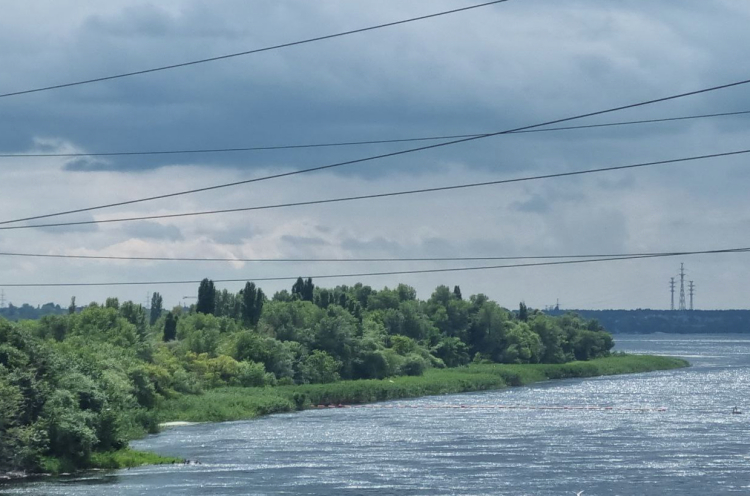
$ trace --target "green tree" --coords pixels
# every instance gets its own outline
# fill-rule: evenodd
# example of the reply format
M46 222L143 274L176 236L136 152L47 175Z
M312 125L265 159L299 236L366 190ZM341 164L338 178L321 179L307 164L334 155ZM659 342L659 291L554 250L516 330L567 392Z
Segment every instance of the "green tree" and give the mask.
M265 294L261 288L257 289L255 304L255 311L253 317L253 322L252 320L253 325L257 325L262 315L264 306L267 300Z
M152 294L150 313L150 317L149 321L150 325L154 325L156 321L160 318L163 310L163 299L160 293L156 292Z
M444 362L447 367L456 367L468 364L470 360L469 351L467 345L457 338L453 337L445 337L432 350L433 354Z
M68 313L71 314L71 315L76 313L76 297L74 296L70 298L72 299L68 308Z
M300 277L298 278L292 287L291 291L292 297L296 297L297 299L304 300L304 292L305 284L304 280Z
M265 302L265 297L261 289L256 287L254 283L248 282L242 292L243 303L242 310L242 319L246 326L257 325L261 315L263 305Z
M311 278L309 278L303 283L302 294L302 298L303 300L312 302L314 298L314 291L315 287Z
M168 312L164 322L163 339L164 342L172 341L176 339L177 331L177 320L172 312Z
M147 325L146 311L141 304L136 304L131 301L125 301L120 308L120 313L128 322L136 327L136 331L141 342L145 342L147 339L148 330Z
M216 295L216 290L213 281L206 278L201 281L198 292L198 298L196 306L196 310L198 313L209 314L213 315L215 313Z
M518 316L520 321L525 322L529 321L528 320L529 315L528 313L528 309L525 303L526 302L521 301L519 307L519 312Z
M343 364L324 351L315 350L304 359L302 367L303 371L304 382L309 383L329 383L338 381L340 378L339 372Z

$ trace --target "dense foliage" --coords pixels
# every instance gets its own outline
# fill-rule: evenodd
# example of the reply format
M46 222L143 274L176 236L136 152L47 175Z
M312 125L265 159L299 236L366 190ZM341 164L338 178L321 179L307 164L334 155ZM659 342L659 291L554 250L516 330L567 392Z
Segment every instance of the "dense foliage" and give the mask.
M92 454L124 448L128 438L156 429L155 406L222 387L251 387L329 384L344 379L381 379L387 377L422 375L425 370L462 366L471 362L512 364L559 363L607 356L614 342L596 321L587 321L571 314L553 318L522 306L520 312L511 312L480 294L464 300L459 288L438 287L427 301L418 300L414 289L406 285L378 290L360 284L326 289L315 287L312 281L299 279L290 291L280 291L269 301L261 289L249 282L238 294L217 290L211 280L200 283L198 303L188 311L178 307L168 313L161 310L162 296L154 295L150 311L136 304L108 298L103 306L93 303L79 312L72 305L70 313L15 324L0 320L0 471L19 469L34 471L62 466L85 467L91 463Z
M428 369L422 377L402 376L387 380L369 380L347 381L323 384L311 384L265 388L240 388L228 387L213 389L201 396L184 395L168 400L161 404L158 412L161 419L199 422L241 420L274 413L288 412L309 407L348 405L431 395L449 394L503 388L509 386L520 386L551 379L576 378L665 370L689 366L687 361L670 357L614 354L608 357L582 362L575 362L563 364L472 364L461 368Z

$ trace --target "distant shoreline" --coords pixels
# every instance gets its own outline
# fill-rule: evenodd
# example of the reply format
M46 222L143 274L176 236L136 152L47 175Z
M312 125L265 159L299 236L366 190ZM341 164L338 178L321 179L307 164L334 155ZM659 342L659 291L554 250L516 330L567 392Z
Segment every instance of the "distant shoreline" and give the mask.
M613 335L640 334L652 334L656 333L675 334L750 334L750 310L655 310L647 309L625 310L603 310L568 309L564 310L545 310L545 315L556 316L572 313L587 319L595 319Z

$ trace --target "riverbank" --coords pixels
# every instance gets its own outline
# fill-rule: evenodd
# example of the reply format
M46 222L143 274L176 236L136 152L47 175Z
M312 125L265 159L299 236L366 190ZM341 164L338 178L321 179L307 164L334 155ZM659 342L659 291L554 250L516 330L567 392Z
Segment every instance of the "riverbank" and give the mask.
M430 369L421 376L374 380L344 381L326 384L287 386L260 388L222 388L211 390L200 396L185 396L164 401L157 405L157 414L160 422L218 422L250 419L265 415L301 410L327 404L348 405L426 396L501 389L527 385L548 380L639 373L687 367L689 363L685 360L669 357L641 355L614 355L609 357L583 362L573 362L565 364L526 364L522 365L474 364L464 367L449 369Z
M128 448L107 452L98 452L92 453L87 465L83 467L76 465L69 460L52 457L44 457L41 464L43 468L42 472L30 473L19 471L0 473L0 483L52 475L66 475L83 471L108 470L131 468L148 465L182 464L187 463L183 458L163 456L150 452L139 451Z
M573 362L565 364L531 364L515 365L493 364L474 364L464 367L445 369L430 369L421 376L404 376L381 380L340 381L335 383L257 388L221 388L208 391L201 395L186 395L160 402L154 410L162 427L188 425L195 422L219 422L251 419L270 414L303 410L321 405L353 405L427 396L502 389L523 386L549 380L640 373L688 367L688 361L671 357L617 354L609 357L583 362ZM119 451L92 454L89 465L84 469L117 469L148 465L186 463L182 459L157 455L153 453L136 451L127 448ZM59 474L81 470L57 458L46 458L43 464L45 474ZM24 474L10 474L9 479L22 478Z

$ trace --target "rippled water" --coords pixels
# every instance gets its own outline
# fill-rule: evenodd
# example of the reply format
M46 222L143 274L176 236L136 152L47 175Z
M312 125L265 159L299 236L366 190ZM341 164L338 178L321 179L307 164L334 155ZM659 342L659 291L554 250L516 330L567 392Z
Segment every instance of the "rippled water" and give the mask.
M199 425L173 429L133 444L137 448L198 460L200 465L152 467L8 486L7 494L52 495L170 495L304 494L309 495L432 495L436 494L571 495L584 489L584 495L697 495L750 494L750 336L617 336L617 349L639 353L651 353L687 357L694 365L690 369L617 377L561 381L504 391L445 396L397 402L410 408L368 408L334 409L271 416L257 421ZM551 409L537 410L481 408L500 405L538 406L613 406L611 411ZM668 408L666 412L632 413L624 408ZM746 408L748 415L731 415L734 405ZM473 408L447 408L462 404Z

